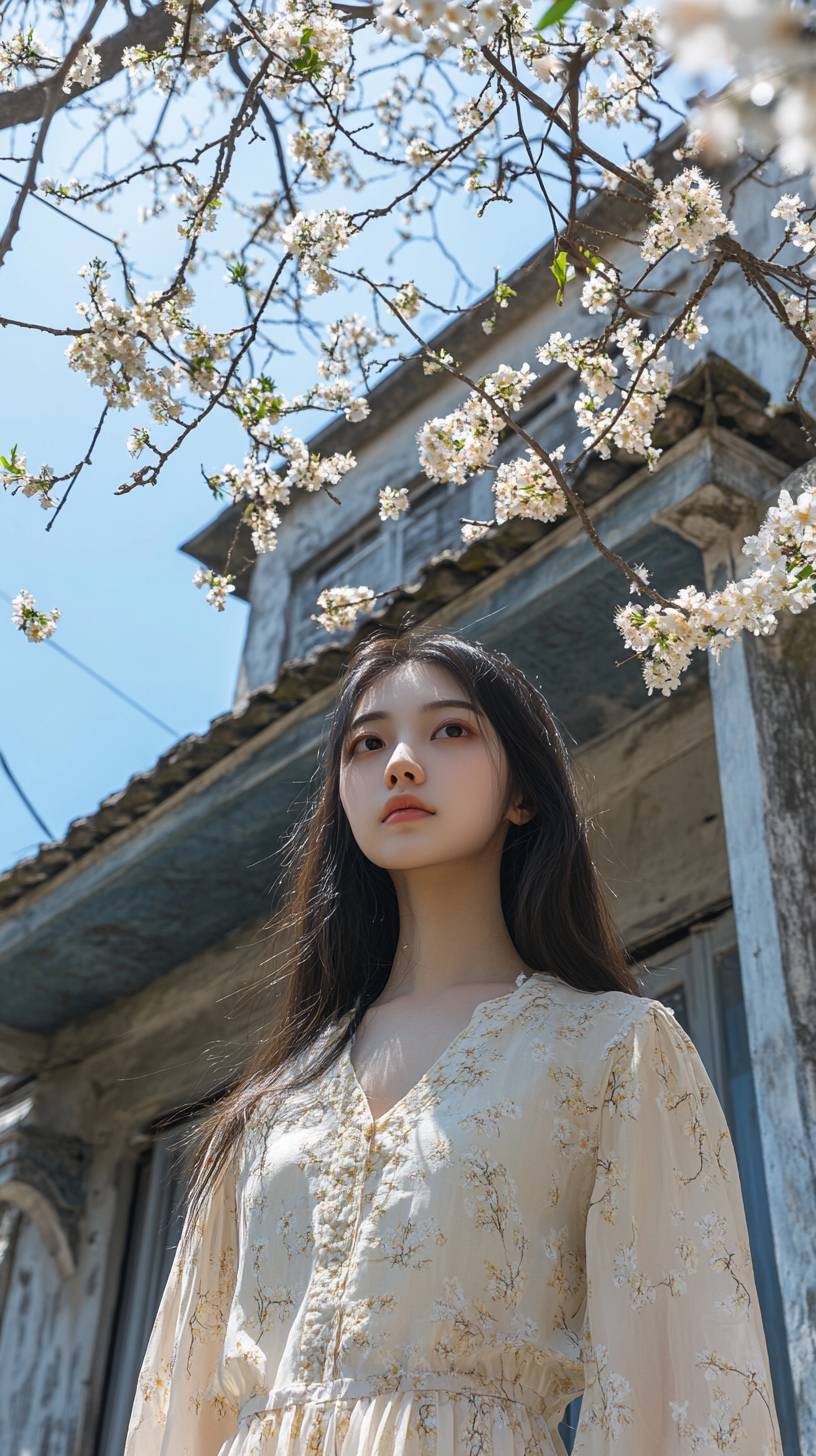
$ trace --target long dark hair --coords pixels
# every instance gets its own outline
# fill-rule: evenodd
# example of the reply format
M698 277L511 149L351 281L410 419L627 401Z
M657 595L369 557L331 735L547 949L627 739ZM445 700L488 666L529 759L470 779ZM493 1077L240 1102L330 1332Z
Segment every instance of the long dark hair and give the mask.
M375 626L347 660L318 764L316 791L283 846L283 865L276 917L285 939L283 993L275 999L269 1031L231 1089L199 1118L192 1139L192 1176L187 1223L190 1227L239 1144L247 1120L260 1100L305 1088L332 1065L388 979L398 944L399 920L396 893L389 873L369 860L358 848L339 798L342 747L359 699L376 682L399 665L416 661L446 669L489 720L508 757L508 794L535 811L526 824L509 824L500 864L501 902L509 933L524 963L585 991L643 994L610 913L601 881L591 858L573 768L559 729L543 695L503 653L444 631L413 629L395 635ZM314 1055L309 1050L323 1032L323 1044ZM343 1018L345 1024L332 1035L333 1024Z

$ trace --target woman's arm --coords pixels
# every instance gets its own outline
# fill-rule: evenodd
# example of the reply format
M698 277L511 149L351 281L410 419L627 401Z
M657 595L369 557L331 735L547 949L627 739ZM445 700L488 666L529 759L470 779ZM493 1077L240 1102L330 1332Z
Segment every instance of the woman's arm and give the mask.
M237 1412L222 1390L219 1380L227 1323L238 1267L238 1225L234 1169L231 1164L211 1193L196 1223L184 1257L180 1240L142 1363L123 1456L215 1456L225 1441L237 1432ZM186 1233L190 1214L183 1223Z
M573 1456L671 1456L723 1450L738 1456L783 1456L733 1143L721 1105L694 1045L668 1007L652 999L614 1052L602 1107L596 1174L586 1225L587 1306L582 1343L586 1382Z

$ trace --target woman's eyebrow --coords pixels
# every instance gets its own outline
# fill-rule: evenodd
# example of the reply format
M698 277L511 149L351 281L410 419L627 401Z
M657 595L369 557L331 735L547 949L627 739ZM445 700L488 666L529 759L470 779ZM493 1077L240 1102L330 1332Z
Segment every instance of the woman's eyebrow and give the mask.
M422 705L419 709L420 712L428 712L450 707L464 708L480 716L482 711L469 701L450 698L451 699L438 699ZM364 722L379 721L392 717L390 713L384 710L377 710L365 713L355 718L350 725L348 731L349 733Z

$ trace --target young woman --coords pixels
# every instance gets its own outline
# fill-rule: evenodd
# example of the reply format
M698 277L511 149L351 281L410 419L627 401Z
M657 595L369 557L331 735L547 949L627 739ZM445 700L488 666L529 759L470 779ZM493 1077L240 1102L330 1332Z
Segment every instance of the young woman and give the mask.
M734 1151L720 1103L693 1044L666 1005L641 993L610 919L592 862L567 754L542 694L502 655L444 632L370 637L348 664L329 728L318 793L291 840L283 898L288 940L285 1000L273 1036L197 1130L195 1171L184 1229L143 1362L124 1456L564 1456L558 1428L568 1401L584 1393L573 1456L680 1456L726 1450L740 1456L783 1456Z

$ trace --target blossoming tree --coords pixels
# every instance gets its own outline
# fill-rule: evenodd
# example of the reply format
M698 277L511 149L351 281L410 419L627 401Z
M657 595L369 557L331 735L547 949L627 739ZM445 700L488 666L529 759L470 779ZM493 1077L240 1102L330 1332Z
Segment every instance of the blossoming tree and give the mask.
M624 451L653 467L660 453L652 438L672 385L672 349L694 348L706 333L705 296L728 271L802 351L788 397L797 402L816 346L813 179L816 168L816 101L809 8L784 1L667 0L660 12L626 3L516 0L166 0L137 13L121 0L118 29L111 26L112 0L96 0L82 18L72 0L53 8L10 0L0 43L0 127L27 140L5 163L16 168L13 197L0 239L2 266L37 198L80 221L140 188L142 222L179 208L177 255L166 287L139 295L134 258L123 237L108 237L83 268L78 327L59 327L3 316L5 329L35 329L66 338L66 367L84 375L101 400L83 459L62 468L30 463L25 445L2 442L0 478L11 493L38 500L53 522L92 454L108 414L134 414L126 447L137 464L116 494L157 483L169 460L215 410L238 420L246 441L244 457L205 476L213 495L238 502L257 554L274 552L283 513L297 490L334 494L356 462L352 452L318 456L296 430L298 414L318 408L356 422L368 417L371 376L393 359L419 353L428 372L445 372L460 382L464 398L449 414L427 420L417 434L418 463L429 479L462 485L477 473L492 472L494 516L460 523L464 543L515 516L550 521L573 511L598 550L618 566L633 598L615 613L624 641L642 660L646 690L671 694L695 650L721 651L741 632L772 633L782 611L801 612L815 600L816 492L782 493L743 548L755 569L710 595L686 585L668 599L653 588L647 564L632 565L605 546L575 483L586 455ZM355 258L355 244L375 219L418 217L452 197L477 205L477 218L524 189L540 196L549 221L554 295L578 289L587 324L580 336L554 331L536 349L536 362L573 370L580 384L575 406L583 446L568 460L563 446L547 450L518 422L519 409L537 374L528 361L473 378L452 354L432 347L416 323L421 312L456 313L411 277L376 277ZM664 124L666 72L673 61L701 72L705 59L728 69L727 82L699 102L666 178L629 144L634 133L648 150ZM266 371L252 371L253 346L275 358L273 319L321 337L314 380L304 393L288 395ZM738 188L781 171L786 183L768 196L779 244L762 257L741 240L733 213ZM193 274L214 255L223 257L236 304L232 326L212 330L197 308ZM111 166L103 143L155 93L162 99L158 120L137 166ZM583 221L585 201L611 188L632 206L627 260ZM315 619L329 632L347 627L380 596L364 584L340 582L319 595ZM44 169L48 132L70 121L82 136L83 176L48 177ZM12 619L32 642L53 634L60 615L20 590ZM241 157L261 139L275 168L262 192L247 199L235 185ZM693 283L683 296L661 296L660 265L679 252L693 260ZM409 490L383 486L378 502L383 528L411 507ZM236 577L198 570L193 579L221 611ZM218 255L208 237L227 214L240 234L240 246ZM709 171L722 158L734 158L738 174L727 203ZM497 274L485 334L513 292ZM368 290L370 317L343 309L351 288ZM334 295L336 318L321 326L315 308L324 295ZM496 465L499 441L517 436L518 452ZM182 116L184 142L167 138L168 118ZM336 205L357 193L359 209Z

